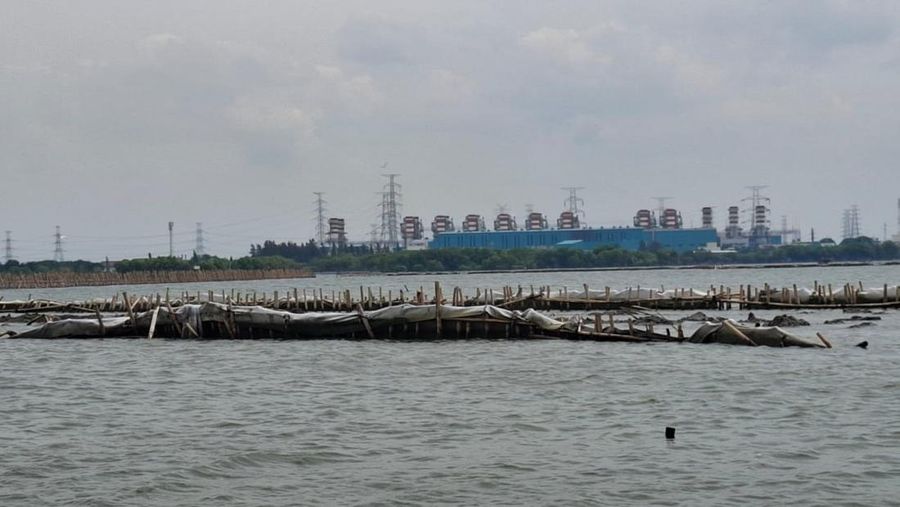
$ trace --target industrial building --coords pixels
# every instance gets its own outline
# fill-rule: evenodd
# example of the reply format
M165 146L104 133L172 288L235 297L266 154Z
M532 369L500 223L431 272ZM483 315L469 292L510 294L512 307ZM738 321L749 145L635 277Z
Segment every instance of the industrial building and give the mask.
M718 237L715 229L646 229L634 227L620 228L576 229L556 229L443 233L435 237L429 244L429 248L478 248L501 249L566 247L570 248L589 249L606 246L612 246L634 251L657 244L662 248L679 252L687 252L717 244Z

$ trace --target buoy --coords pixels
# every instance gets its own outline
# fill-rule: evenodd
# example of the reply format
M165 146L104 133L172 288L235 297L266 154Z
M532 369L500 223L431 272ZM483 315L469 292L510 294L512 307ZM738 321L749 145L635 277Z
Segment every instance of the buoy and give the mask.
M675 438L675 428L673 427L666 427L665 430L665 437L670 440Z
M867 341L863 341L859 343L855 346L865 349L867 349L868 345L868 343Z

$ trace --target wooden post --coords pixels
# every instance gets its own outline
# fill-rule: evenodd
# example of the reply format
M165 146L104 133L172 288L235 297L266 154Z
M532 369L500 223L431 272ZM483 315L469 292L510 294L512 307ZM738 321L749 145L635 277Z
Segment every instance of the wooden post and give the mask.
M369 338L374 340L375 336L374 333L362 307L362 301L356 305L357 313L366 331Z
M159 306L155 306L152 313L150 325L148 334L147 338L151 339L153 338L157 321L159 309Z
M169 315L172 320L177 331L180 337L184 337L183 331L182 327L178 321L177 317L170 304L167 301L166 305Z
M133 329L136 324L134 315L130 301L127 292L123 292L123 300L129 317L129 321Z
M99 327L99 336L103 337L105 334L105 328L101 314L99 311L95 311L96 317L98 321Z
M435 304L436 326L436 335L438 339L442 338L441 305L442 298L442 294L440 282L435 281Z
M728 320L724 320L722 324L747 342L752 346L757 346L757 344L736 327Z

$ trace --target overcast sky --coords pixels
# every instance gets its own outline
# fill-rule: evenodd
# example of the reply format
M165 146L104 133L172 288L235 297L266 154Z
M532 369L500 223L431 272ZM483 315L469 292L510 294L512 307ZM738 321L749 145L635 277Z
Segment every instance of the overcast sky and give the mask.
M627 225L638 208L655 206L654 196L671 196L670 205L682 211L686 226L699 225L701 206L716 206L716 226L724 226L726 209L748 195L747 185L766 185L776 228L783 215L804 234L840 236L841 210L859 204L864 234L881 236L883 223L896 233L900 176L900 1L855 1L495 1L92 1L5 0L0 18L0 231L11 230L18 259L52 258L54 225L62 227L67 258L102 259L167 254L167 221L175 221L177 253L190 254L196 221L204 223L207 250L219 255L245 255L251 242L310 239L315 234L314 191L325 192L329 216L346 217L351 239L365 240L377 218L384 172L401 173L403 212L430 220L436 214L492 214L502 204L521 218L528 203L555 220L567 195L560 187L581 185L589 225Z

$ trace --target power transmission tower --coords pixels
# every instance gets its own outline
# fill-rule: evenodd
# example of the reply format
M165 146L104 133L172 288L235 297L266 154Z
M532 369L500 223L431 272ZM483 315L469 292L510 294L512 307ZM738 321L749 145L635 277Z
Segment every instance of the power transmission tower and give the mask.
M392 248L398 248L400 244L399 239L400 209L401 205L400 203L401 195L400 190L402 187L397 181L398 173L382 174L388 178L388 183L385 185L381 205L382 210L381 233L382 241L387 243Z
M379 232L379 228L378 224L371 224L370 235L370 246L373 250L377 250L378 248Z
M174 247L173 232L174 224L173 220L168 222L169 245L169 257L174 259Z
M584 203L583 199L579 198L577 195L578 190L582 190L586 187L564 187L561 189L569 191L569 197L564 201L564 205L568 211L572 212L575 215L581 215L583 218L585 214L583 209Z
M11 231L7 230L5 232L5 248L4 261L7 263L14 259L13 252L12 244Z
M844 210L843 215L843 220L842 235L843 239L850 239L860 237L860 214L858 205L853 204L849 209Z
M768 197L762 195L761 190L767 188L767 185L757 185L745 187L752 191L752 196L742 199L742 201L748 201L752 204L749 210L743 210L750 215L750 223L751 235L757 237L766 236L769 227L768 214L769 210L768 206L771 201Z
M195 241L195 253L198 257L202 257L205 253L205 248L203 235L202 222L196 222Z
M325 206L326 202L323 198L324 192L313 192L316 197L316 211L317 215L316 222L316 240L319 245L323 245L325 243L326 235L326 210Z
M64 262L64 254L62 242L63 237L61 233L60 226L56 226L55 238L54 261L60 262Z
M673 198L666 196L659 197L653 197L657 202L657 219L660 224L666 209L666 202Z

